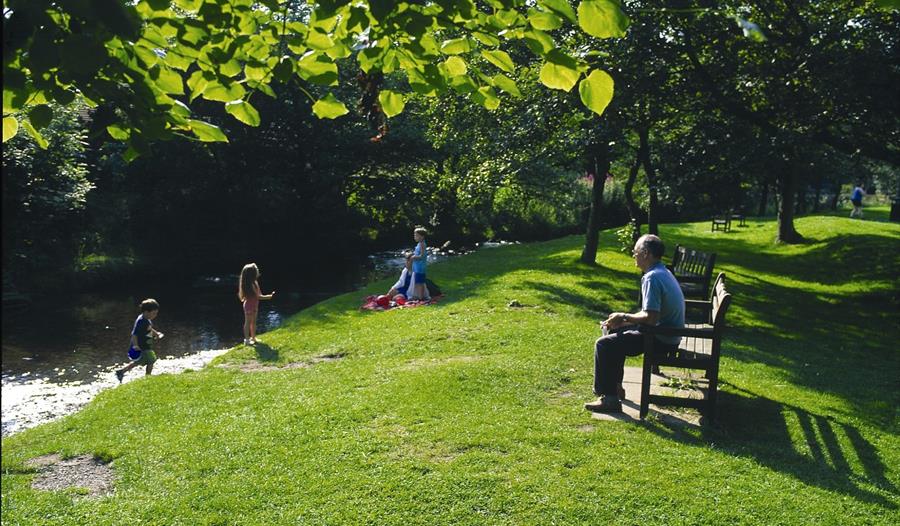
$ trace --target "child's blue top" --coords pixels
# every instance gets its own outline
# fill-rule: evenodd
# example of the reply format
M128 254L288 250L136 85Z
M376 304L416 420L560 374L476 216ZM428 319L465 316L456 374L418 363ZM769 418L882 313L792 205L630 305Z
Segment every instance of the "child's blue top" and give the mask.
M417 243L414 252L414 256L423 256L419 259L413 260L412 269L414 273L425 274L427 265L427 251L425 250L426 244L424 240L420 243Z
M856 187L853 191L851 196L851 200L858 201L862 200L863 196L863 191L860 187Z

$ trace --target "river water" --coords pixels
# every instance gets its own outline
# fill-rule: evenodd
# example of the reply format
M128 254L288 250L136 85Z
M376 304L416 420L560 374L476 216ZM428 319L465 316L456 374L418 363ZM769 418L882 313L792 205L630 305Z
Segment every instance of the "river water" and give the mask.
M238 275L200 276L186 283L165 285L144 283L122 287L116 291L76 294L36 300L26 311L10 312L4 307L2 333L2 435L6 436L71 413L82 407L100 391L118 385L112 371L126 363L131 329L139 312L138 303L147 297L158 299L161 309L153 325L166 335L154 345L159 358L153 373L171 373L200 368L242 341L243 312L236 296ZM337 278L315 280L307 276L305 281L262 274L260 281L262 292L277 291L274 300L260 302L257 333L262 334L279 326L288 317L309 306L335 295L355 290L368 281L397 274L405 261L398 250L371 255L367 264L344 272ZM433 263L456 254L431 250L427 261ZM143 376L143 367L137 367L125 375L126 382Z

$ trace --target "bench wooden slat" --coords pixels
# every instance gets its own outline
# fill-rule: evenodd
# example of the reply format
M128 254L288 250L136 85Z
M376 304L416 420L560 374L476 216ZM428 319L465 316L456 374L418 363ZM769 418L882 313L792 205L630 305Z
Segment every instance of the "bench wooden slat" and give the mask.
M685 247L681 245L676 245L671 265L667 266L682 286L685 296L696 297L704 300L709 299L709 286L716 257L716 253L709 253Z

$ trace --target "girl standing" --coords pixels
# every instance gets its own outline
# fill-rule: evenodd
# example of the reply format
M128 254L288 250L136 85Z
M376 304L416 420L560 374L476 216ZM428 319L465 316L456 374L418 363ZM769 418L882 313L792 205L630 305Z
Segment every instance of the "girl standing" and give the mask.
M241 272L240 278L238 295L243 304L244 316L244 323L243 327L244 335L244 344L252 345L256 343L255 337L256 333L256 321L258 313L259 300L269 300L273 298L275 291L267 295L262 295L258 282L260 271L255 263L251 263L244 266Z

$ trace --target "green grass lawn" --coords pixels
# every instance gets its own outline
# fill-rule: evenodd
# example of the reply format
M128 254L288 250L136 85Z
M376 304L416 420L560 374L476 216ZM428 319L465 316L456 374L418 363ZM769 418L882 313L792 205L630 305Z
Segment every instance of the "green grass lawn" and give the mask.
M734 298L721 366L722 389L716 424L699 429L671 427L652 419L640 424L596 421L581 407L591 396L593 345L603 313L633 308L639 275L630 257L617 249L612 231L602 233L597 267L578 264L581 236L489 249L430 267L429 273L447 295L437 306L377 313L358 311L362 296L387 289L388 280L321 303L294 316L282 328L262 336L263 346L236 349L205 370L146 378L101 393L84 411L2 440L2 524L491 524L673 524L897 524L900 520L900 353L900 282L900 225L817 215L798 219L796 226L809 243L794 246L774 245L775 221L749 219L747 227L711 234L707 222L661 226L663 240L717 252L717 269L727 273ZM117 478L114 495L97 499L80 497L77 490L46 492L29 488L34 474L25 461L55 451L67 457L87 453L111 460ZM252 372L239 368L256 362L270 367Z

